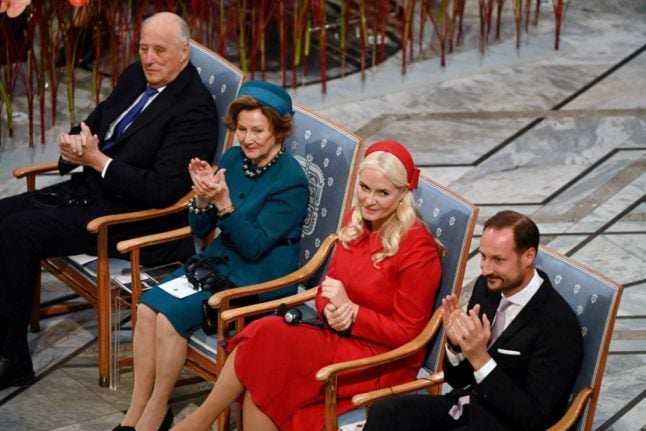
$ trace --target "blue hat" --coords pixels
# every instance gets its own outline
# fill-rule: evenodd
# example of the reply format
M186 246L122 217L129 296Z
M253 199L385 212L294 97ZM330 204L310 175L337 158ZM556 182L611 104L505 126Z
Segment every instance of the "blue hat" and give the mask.
M239 92L238 96L248 95L254 98L259 103L264 106L274 109L281 117L289 113L289 114L293 115L292 102L290 95L281 87L275 84L269 82L257 80L252 80L244 83Z

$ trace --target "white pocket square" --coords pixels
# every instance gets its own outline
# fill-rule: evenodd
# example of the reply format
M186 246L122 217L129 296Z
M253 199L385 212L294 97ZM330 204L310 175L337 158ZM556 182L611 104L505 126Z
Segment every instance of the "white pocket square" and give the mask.
M498 352L499 353L504 355L519 356L521 355L521 352L513 350L510 350L498 348L497 350Z

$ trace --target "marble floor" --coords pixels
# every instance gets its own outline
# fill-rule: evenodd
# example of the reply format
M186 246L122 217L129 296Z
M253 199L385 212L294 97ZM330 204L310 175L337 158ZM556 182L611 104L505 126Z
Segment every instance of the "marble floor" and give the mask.
M300 87L292 92L297 101L355 130L369 142L394 137L410 148L424 173L460 193L481 207L479 223L500 209L512 208L532 216L542 232L542 243L562 251L622 284L624 289L593 428L597 430L633 431L646 429L646 207L646 17L646 2L639 0L570 2L561 36L561 49L553 51L553 22L548 1L542 9L541 23L522 37L520 50L515 50L512 37L488 46L483 56L472 42L448 57L446 69L435 58L412 63L403 77L398 56L367 72L364 82L356 74L328 82L328 94L322 95L318 86ZM95 315L91 310L43 321L43 332L29 336L38 376L37 382L29 388L11 388L0 392L0 430L106 430L118 423L129 401L132 373L122 373L118 390L97 387ZM16 136L8 139L4 125L0 155L0 197L23 190L24 183L12 179L11 170L16 166L56 159L56 127L47 131L46 145L27 146L25 118L16 115ZM202 400L210 386L204 382L177 388L171 402L177 417L183 416ZM476 235L464 282L472 281L479 274ZM80 116L93 107L87 92L80 87L76 93ZM44 296L60 293L61 285L44 274ZM469 10L466 17L475 24L475 11Z

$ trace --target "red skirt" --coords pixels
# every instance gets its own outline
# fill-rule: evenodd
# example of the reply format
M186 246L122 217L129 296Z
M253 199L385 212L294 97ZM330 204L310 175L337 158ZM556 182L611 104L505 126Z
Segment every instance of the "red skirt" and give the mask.
M302 324L294 326L287 325L281 318L272 316L256 320L229 341L229 352L237 347L235 365L236 374L247 390L255 404L268 416L281 431L321 430L324 424L324 383L316 380L315 375L321 367L333 363L373 356L389 349L355 337L341 337L335 332ZM338 415L352 409L350 398L358 393L402 383L415 378L424 358L424 351L394 363L339 376L338 383Z

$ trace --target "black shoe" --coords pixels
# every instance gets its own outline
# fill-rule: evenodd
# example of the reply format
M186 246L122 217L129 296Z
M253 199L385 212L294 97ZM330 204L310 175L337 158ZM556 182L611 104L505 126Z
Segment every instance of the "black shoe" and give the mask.
M32 364L30 359L23 362L15 362L4 357L0 357L0 390L13 386L23 386L32 384L35 380L35 375Z
M169 407L167 412L162 423L159 428L159 431L166 431L170 430L170 429L173 424L174 417L171 408Z
M173 423L174 417L170 406L164 418L162 423L159 428L159 431L168 431L171 427ZM111 431L136 431L134 427L128 426L119 425Z

